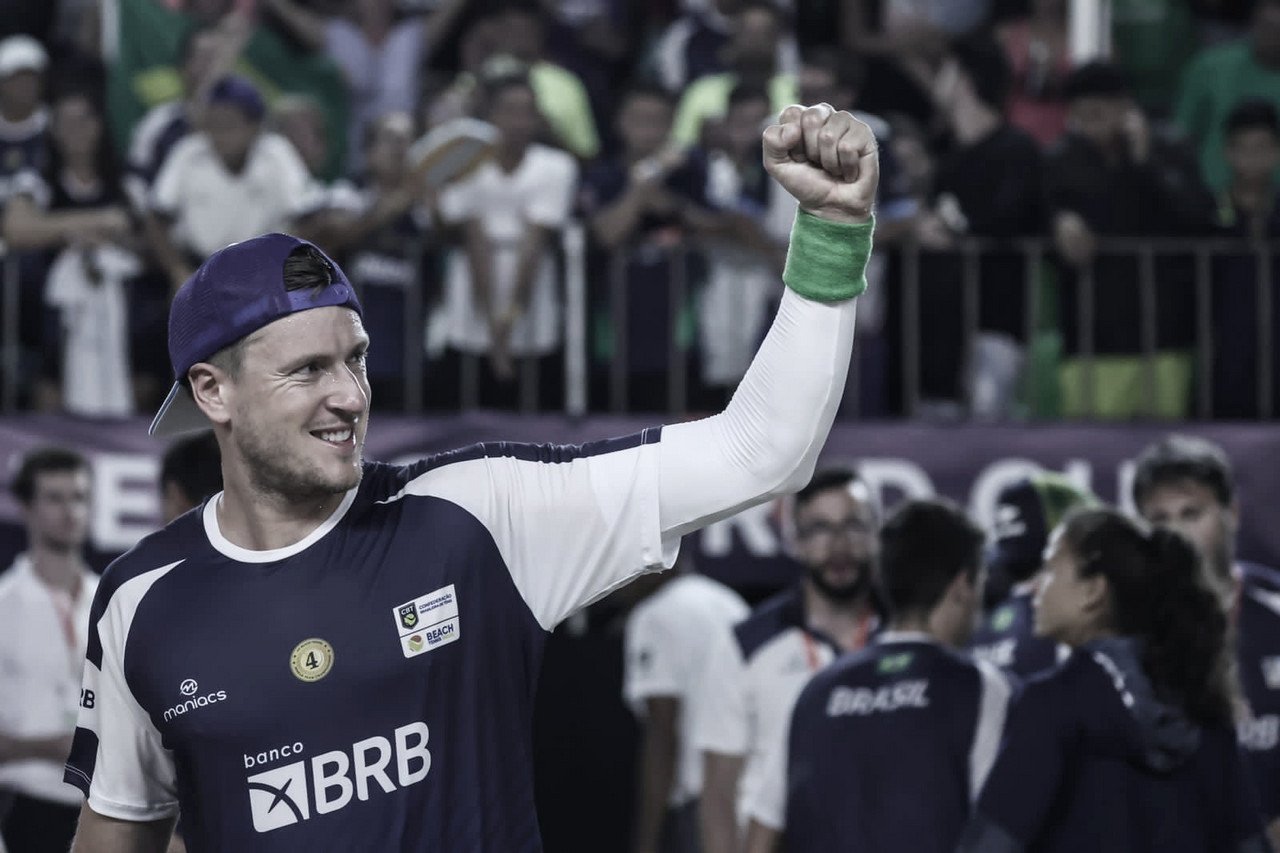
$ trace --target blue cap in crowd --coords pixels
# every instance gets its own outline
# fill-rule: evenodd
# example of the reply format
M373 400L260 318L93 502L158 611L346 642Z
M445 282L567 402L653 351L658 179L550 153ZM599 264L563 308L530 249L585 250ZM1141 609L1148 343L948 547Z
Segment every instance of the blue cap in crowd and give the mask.
M210 104L225 103L239 107L250 119L256 122L262 120L266 112L266 103L256 87L243 77L231 75L219 79L209 91L208 100Z

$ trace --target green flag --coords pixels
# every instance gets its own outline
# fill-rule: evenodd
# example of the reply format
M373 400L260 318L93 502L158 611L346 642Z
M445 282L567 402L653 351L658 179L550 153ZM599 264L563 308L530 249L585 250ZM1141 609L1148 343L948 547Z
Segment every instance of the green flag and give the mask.
M114 0L117 11L116 54L109 71L108 96L113 134L119 150L126 151L133 128L151 107L183 96L178 64L182 38L196 24L188 15L168 9L154 0ZM268 104L281 94L311 95L326 113L329 154L324 177L337 177L345 160L347 116L346 88L339 68L325 56L299 50L265 27L256 26L235 67L235 71L256 83Z

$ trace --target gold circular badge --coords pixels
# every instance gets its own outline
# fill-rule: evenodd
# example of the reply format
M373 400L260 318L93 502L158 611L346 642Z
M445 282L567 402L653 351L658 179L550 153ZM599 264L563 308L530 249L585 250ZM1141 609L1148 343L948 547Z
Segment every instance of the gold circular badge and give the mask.
M299 643L293 650L290 657L290 664L294 675L299 679L306 682L313 682L323 678L330 672L334 659L334 652L330 643L318 638L310 638Z

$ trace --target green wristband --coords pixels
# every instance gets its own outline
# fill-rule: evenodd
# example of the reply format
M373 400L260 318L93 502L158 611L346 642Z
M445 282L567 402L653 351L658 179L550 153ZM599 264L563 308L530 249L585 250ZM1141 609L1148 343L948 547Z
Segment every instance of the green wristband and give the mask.
M863 293L867 287L865 271L872 247L872 237L875 223L874 218L863 224L841 223L824 219L799 209L793 224L783 277L786 285L800 295L816 301L831 302L846 301Z

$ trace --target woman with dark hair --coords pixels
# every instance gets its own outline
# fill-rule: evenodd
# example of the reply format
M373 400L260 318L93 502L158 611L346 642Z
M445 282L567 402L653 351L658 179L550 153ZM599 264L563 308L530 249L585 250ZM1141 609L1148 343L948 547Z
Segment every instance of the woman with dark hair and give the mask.
M1145 529L1112 509L1085 509L1068 516L1051 541L1043 579L1036 601L1036 632L1073 647L1073 655L1059 667L1029 682L1011 715L1006 739L959 847L960 853L1061 853L1081 851L1128 853L1261 853L1268 850L1254 792L1244 772L1233 725L1235 707L1225 613L1207 582L1193 546L1175 532Z
M3 210L2 233L12 250L26 253L23 269L26 327L40 351L41 368L35 396L37 409L59 409L91 416L128 415L133 409L133 389L128 363L127 281L140 271L139 259L128 249L134 241L118 165L112 151L101 105L92 91L66 87L53 98L50 111L50 143L46 168L41 172L26 169L13 177L13 195ZM45 322L33 322L43 314Z

